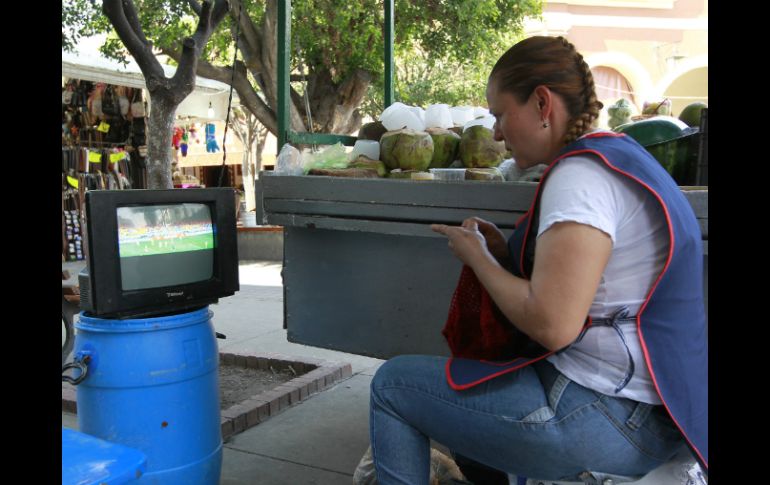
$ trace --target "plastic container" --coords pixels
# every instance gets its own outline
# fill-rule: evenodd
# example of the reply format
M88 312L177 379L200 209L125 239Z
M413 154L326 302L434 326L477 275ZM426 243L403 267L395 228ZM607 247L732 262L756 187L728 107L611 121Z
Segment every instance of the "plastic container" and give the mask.
M434 174L435 180L446 180L461 181L465 180L465 173L466 169L454 168L429 168L430 173Z
M222 454L218 375L218 348L208 306L191 312L151 318L116 320L91 317L82 312L75 326L78 330L75 347L75 359L89 357L87 377L76 387L79 431L104 440L139 450L147 456L147 469L137 483L202 485L217 484L220 477Z
M399 103L395 103L382 112L380 119L384 127L389 131L407 128L418 131L424 131L425 125L418 115L413 112L410 107Z
M138 450L105 441L95 437L70 429L62 428L62 484L76 484L81 485L100 484L119 485L133 483L142 476L146 468L147 457Z
M425 111L425 124L426 128L436 127L441 128L449 128L454 126L452 116L450 112L450 107L446 104L432 104L427 107Z
M468 106L462 106L460 107L454 107L450 108L450 114L453 122L455 126L463 126L467 123L474 119L475 108Z
M379 160L380 154L380 145L378 141L370 140L357 140L354 145L353 149L351 153L351 159L355 159L359 155L363 155L373 160Z

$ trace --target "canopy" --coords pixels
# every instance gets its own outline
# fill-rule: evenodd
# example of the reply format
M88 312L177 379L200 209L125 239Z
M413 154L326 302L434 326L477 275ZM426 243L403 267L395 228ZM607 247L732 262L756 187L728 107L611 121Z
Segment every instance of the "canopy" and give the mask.
M144 77L139 67L132 58L125 66L120 62L104 58L97 53L84 52L80 49L77 53L62 52L62 76L66 77L129 87L146 89ZM185 116L213 120L222 120L226 119L230 85L197 76L194 90L178 107L176 112L177 116ZM162 65L167 77L172 77L176 70L174 66ZM233 106L237 106L237 93L233 90ZM207 112L210 105L214 111L214 116L210 117ZM149 95L144 98L149 102Z

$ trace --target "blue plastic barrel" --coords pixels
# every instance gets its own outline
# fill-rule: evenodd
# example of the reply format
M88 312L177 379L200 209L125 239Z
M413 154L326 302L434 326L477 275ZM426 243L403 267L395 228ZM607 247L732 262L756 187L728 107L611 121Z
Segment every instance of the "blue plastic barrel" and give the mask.
M76 326L75 357L89 357L87 377L77 386L77 411L79 430L107 441L124 445L141 451L147 455L147 470L137 482L143 484L218 484L222 459L218 373L218 351L215 333L210 320L212 313L206 307L192 312L152 318L117 320L89 317L82 313Z

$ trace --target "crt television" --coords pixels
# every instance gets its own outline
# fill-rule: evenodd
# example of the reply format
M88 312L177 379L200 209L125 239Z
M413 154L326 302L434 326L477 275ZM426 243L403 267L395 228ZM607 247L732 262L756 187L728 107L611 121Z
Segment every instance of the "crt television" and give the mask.
M118 319L156 316L192 310L217 302L218 298L232 295L239 289L235 199L235 191L231 188L203 188L196 189L145 190L93 190L85 193L85 248L87 264L79 275L81 309L89 316Z

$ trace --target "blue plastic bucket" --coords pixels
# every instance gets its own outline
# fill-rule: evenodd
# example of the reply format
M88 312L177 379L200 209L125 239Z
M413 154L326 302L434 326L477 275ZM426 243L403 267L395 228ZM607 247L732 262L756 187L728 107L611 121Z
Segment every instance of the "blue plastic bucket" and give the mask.
M87 377L77 386L77 412L80 431L102 439L140 450L147 455L147 469L137 484L215 484L219 482L222 458L218 372L218 349L214 330L210 320L212 313L206 307L192 312L153 318L118 320L89 317L82 313L76 326L75 357L89 357Z

